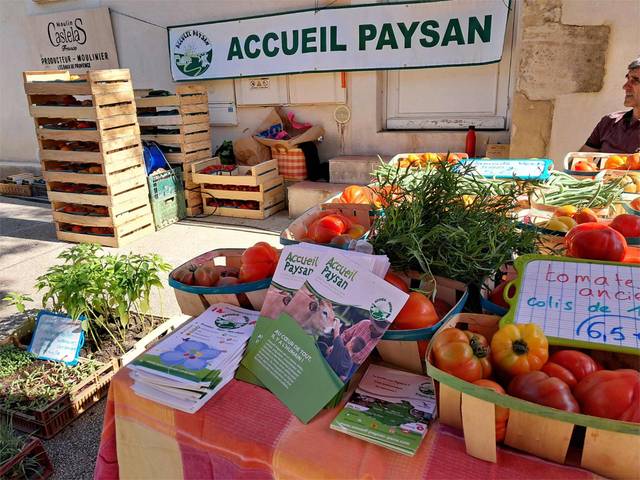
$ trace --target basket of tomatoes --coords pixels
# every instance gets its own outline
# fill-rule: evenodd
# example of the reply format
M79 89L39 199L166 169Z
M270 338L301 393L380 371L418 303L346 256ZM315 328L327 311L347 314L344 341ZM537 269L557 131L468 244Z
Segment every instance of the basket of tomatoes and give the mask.
M259 242L253 246L246 249L237 248L212 250L186 262L172 271L169 276L169 285L173 288L182 313L193 316L198 315L215 303L226 303L254 310L260 310L279 258L280 251L265 242Z
M569 152L564 159L564 171L571 175L581 177L593 177L599 172L603 170L640 170L640 153L627 154L596 152Z
M555 462L564 463L575 429L584 433L584 444L574 443L572 447L581 449L581 466L605 476L616 478L633 478L640 469L640 376L638 355L598 351L581 351L549 346L541 328L534 324L505 324L500 328L498 316L475 314L460 314L449 318L432 339L427 354L427 372L437 384L439 417L441 423L463 430L467 454L492 462L497 462L497 442Z
M468 296L467 287L463 283L441 277L430 279L416 273L404 274L389 272L384 279L410 295L408 300L390 327L385 333L377 346L378 351L384 361L418 373L423 373L425 369L424 362L428 342L438 329L449 317L462 311L466 303Z

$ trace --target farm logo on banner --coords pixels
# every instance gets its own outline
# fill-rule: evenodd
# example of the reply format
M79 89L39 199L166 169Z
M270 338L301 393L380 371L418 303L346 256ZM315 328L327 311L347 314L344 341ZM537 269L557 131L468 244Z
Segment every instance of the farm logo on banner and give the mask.
M510 7L506 0L426 0L413 2L332 7L237 19L168 27L168 39L172 77L177 81L229 78L293 73L437 67L487 64L500 62Z
M119 67L109 10L108 8L68 11L29 17L32 41L39 56L38 67L42 69L50 69L69 70L73 72L84 72L95 69L110 69Z
M192 29L183 33L178 39L174 47L174 58L175 64L181 73L190 77L198 77L204 74L207 70L212 62L213 52L211 44L206 35L196 29Z

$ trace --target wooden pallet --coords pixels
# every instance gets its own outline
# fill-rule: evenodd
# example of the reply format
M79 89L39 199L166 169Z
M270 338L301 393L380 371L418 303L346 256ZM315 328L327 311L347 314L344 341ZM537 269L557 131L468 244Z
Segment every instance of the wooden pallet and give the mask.
M125 69L91 71L77 76L65 71L37 71L24 73L24 86L30 112L34 119L43 175L47 183L47 193L54 210L53 215L59 239L76 242L88 241L116 247L154 230L135 101L129 70ZM60 211L66 204L100 206L106 207L109 215L101 216L76 214ZM61 183L70 183L78 185L94 185L106 187L105 194L76 193L60 191ZM67 226L114 228L113 236L64 231ZM92 122L79 128L69 128L69 121ZM92 168L92 173L83 173L79 165ZM69 95L74 96L75 101L84 101L87 105L75 105Z
M138 121L140 126L147 127L166 127L179 132L177 133L161 133L143 134L142 139L180 148L180 152L164 153L169 163L187 163L211 157L210 123L207 88L203 86L193 85L178 86L175 94L167 96L151 97L146 96L150 90L136 90L136 103L138 110ZM144 116L142 113L150 111L157 112L175 109L179 112L174 115Z

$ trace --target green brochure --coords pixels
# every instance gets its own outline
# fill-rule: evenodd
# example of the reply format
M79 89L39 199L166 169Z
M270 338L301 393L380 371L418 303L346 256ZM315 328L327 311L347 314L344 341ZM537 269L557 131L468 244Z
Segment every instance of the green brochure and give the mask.
M302 421L308 423L340 390L344 385L329 366L320 352L313 338L303 331L293 318L286 314L281 314L276 321L260 318L255 328L255 334L260 340L260 347L249 351L241 362Z

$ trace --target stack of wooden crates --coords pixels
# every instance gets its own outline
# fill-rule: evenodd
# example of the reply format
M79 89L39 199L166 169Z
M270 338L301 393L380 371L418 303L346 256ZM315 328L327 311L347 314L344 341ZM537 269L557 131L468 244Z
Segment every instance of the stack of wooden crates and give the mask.
M129 70L124 69L90 71L81 75L74 75L67 71L32 71L24 73L24 85L30 113L35 122L42 172L52 206L57 235L60 240L75 242L90 242L113 247L119 247L155 230L151 211L133 90Z
M142 130L142 139L157 142L165 151L165 156L171 165L182 168L183 174L187 217L202 214L202 201L199 185L193 182L191 175L191 166L194 162L211 157L210 123L207 88L199 85L183 85L177 87L175 94L159 96L149 96L150 90L135 90L139 124Z

